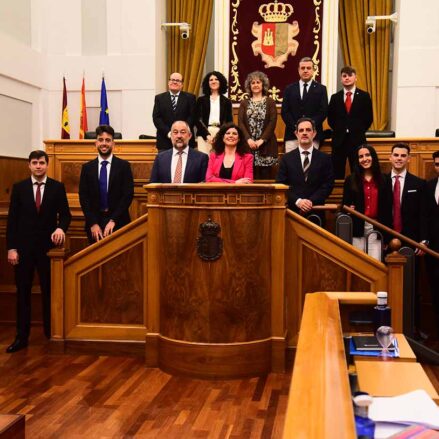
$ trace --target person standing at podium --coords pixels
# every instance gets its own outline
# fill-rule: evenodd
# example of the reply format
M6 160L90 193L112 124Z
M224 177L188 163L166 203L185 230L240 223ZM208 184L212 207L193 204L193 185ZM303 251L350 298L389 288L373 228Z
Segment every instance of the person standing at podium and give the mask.
M71 217L65 189L62 183L47 177L47 173L49 158L45 151L37 150L31 152L29 156L29 166L31 177L13 185L9 207L6 236L8 253L8 261L14 268L15 272L17 307L17 319L16 323L17 331L15 341L6 349L6 353L12 353L27 347L31 323L31 290L35 269L38 273L40 282L44 332L47 338L51 337L50 260L47 253L52 247L63 244L65 240L65 234L71 221Z
M213 145L213 152L210 154L208 168L206 176L206 182L216 182L246 184L253 183L253 155L248 152L248 147L241 129L235 123L231 123L222 126L216 136Z
M150 179L150 183L196 183L203 182L205 178L208 158L207 154L201 152L189 147L189 143L192 136L189 124L184 121L175 121L171 127L171 140L173 148L159 153L155 159L151 173Z
M96 146L99 157L82 165L79 187L79 197L85 220L85 228L90 244L98 241L110 235L117 230L130 222L129 208L134 194L134 184L130 163L113 155L114 140L114 129L108 125L101 125L96 128Z

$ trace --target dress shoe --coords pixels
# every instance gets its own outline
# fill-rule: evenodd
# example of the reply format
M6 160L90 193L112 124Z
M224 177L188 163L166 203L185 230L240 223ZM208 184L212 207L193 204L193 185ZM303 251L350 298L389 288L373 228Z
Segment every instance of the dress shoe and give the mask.
M16 338L12 344L6 349L6 353L13 353L25 348L28 346L28 341L29 340L25 339Z

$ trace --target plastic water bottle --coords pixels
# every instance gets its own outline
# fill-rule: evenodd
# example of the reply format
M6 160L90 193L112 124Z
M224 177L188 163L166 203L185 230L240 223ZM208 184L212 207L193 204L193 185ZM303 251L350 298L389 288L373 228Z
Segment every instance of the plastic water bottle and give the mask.
M380 326L391 326L391 308L389 307L387 302L388 296L387 292L379 291L377 294L377 304L374 308L374 334L376 331Z

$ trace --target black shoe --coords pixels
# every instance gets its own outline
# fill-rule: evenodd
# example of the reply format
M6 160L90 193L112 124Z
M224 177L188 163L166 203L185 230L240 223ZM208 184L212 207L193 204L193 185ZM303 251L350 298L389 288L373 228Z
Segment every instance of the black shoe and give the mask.
M25 348L28 346L28 340L26 339L21 339L17 337L11 345L6 349L6 353L13 353Z

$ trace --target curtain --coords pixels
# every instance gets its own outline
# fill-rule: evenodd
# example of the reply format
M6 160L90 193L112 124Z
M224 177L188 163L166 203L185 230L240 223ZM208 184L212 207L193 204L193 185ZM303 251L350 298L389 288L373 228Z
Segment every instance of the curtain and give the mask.
M388 15L392 13L392 0L339 0L339 26L340 42L345 64L353 67L357 70L358 82L358 87L369 92L372 97L374 121L371 129L382 130L387 128L388 121L389 91L389 64L391 29L391 20L377 20L375 33L370 34L366 32L365 22L368 15Z
M213 4L213 0L206 0L202 1L196 0L167 0L167 22L186 22L191 25L190 36L188 39L182 39L178 28L169 28L167 36L167 70L168 76L174 72L178 72L182 74L184 79L184 90L198 95L202 78L212 14Z

